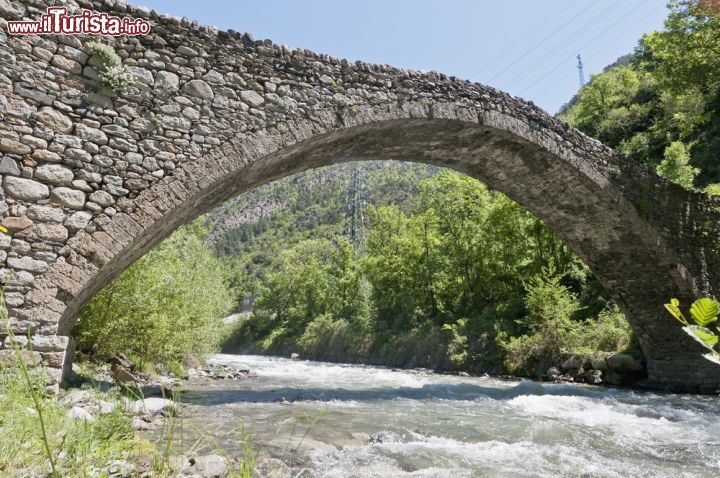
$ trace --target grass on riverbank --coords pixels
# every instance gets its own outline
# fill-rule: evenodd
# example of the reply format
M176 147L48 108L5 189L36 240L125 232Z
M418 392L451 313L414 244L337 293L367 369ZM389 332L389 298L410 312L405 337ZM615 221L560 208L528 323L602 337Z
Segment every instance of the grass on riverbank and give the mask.
M72 418L68 415L68 408L62 405L57 398L43 396L44 387L44 375L41 369L24 370L19 361L24 360L19 352L16 356L16 363L0 366L0 434L3 438L0 442L0 474L6 473L12 476L86 476L107 466L111 461L124 459L130 461L141 456L154 456L158 453L150 442L136 434L131 422L131 416L119 404L120 394L98 394L97 398L116 405L109 413L95 415L92 421Z
M182 417L170 414L163 427L160 440L153 442L134 429L132 421L135 413L129 410L121 388L114 387L108 392L87 388L90 395L97 400L98 413L93 413L90 419L71 415L71 404L60 397L46 395L45 372L37 363L37 354L18 347L10 327L1 289L0 292L0 324L9 338L0 358L0 460L0 476L49 476L55 478L70 476L109 476L113 468L128 466L148 473L152 476L176 476L181 474L174 456L193 452L193 447L186 449L175 439L178 431L182 429ZM249 478L255 469L255 456L252 448L250 436L243 436L243 454L236 466L229 466L227 477Z

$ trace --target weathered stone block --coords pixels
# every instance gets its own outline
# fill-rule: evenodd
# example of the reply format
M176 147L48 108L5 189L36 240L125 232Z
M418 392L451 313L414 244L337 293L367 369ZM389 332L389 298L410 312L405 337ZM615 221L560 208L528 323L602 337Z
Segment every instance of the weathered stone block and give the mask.
M8 266L16 269L25 270L36 273L40 273L44 272L48 269L48 265L44 262L39 260L34 259L31 257L26 256L22 257L14 257L8 258L6 262Z
M22 155L29 154L32 150L30 147L18 141L6 138L0 138L0 152L4 153Z
M98 129L89 127L81 123L75 124L75 130L74 135L82 139L99 145L103 145L108 143L108 139L105 133Z
M240 92L240 97L242 101L252 107L259 108L265 103L265 99L259 94L253 90L246 90Z
M20 170L16 161L9 157L3 157L0 160L0 175L4 175L19 176L20 174Z
M38 112L36 117L38 121L44 124L54 131L65 134L72 132L74 125L72 120L64 114L50 107L42 107Z
M40 180L46 183L55 184L68 184L73 180L74 174L69 168L56 164L44 164L35 168L35 174L34 176L36 180Z
M82 65L76 61L73 60L60 55L55 55L52 60L51 64L65 71L78 75L82 73Z
M34 228L35 233L38 237L52 242L63 243L68 239L69 235L67 228L60 224L50 223L43 223L39 224L36 224Z
M215 97L212 89L208 83L202 80L191 80L184 84L182 88L183 92L191 96L211 100Z
M158 71L155 77L155 86L162 89L173 91L177 90L179 86L179 77L175 74L170 72L164 71Z
M106 207L113 205L115 201L112 195L107 192L102 190L98 190L90 194L89 199L93 202L101 206Z
M71 229L84 229L89 223L92 219L92 214L88 212L84 211L78 211L70 216L64 223L64 225Z
M65 187L55 187L50 194L50 200L68 208L75 209L82 209L85 203L85 194L81 191L76 190Z
M33 205L28 209L27 216L31 219L43 222L53 222L60 223L64 221L65 215L62 208L43 205Z
M10 196L17 199L31 201L35 201L49 197L49 190L48 186L40 182L28 179L8 176L6 176L3 182L3 185L6 193Z

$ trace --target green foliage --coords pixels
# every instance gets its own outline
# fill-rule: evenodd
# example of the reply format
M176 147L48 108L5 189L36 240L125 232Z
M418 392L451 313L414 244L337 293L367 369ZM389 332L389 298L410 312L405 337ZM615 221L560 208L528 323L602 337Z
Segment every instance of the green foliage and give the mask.
M580 324L572 319L582 309L577 296L561 283L561 276L555 274L552 269L547 269L530 279L526 287L527 293L525 300L528 315L519 322L526 333L516 336L505 334L499 335L499 345L506 355L505 366L511 372L527 375L541 375L550 365L560 362L563 355L572 352Z
M41 398L41 404L48 447L59 476L83 476L93 467L100 468L110 461L144 453L152 453L153 448L147 441L136 436L131 424L131 418L123 410L122 406L117 406L109 413L97 415L92 422L68 418L67 409L59 404L55 398ZM47 455L37 453L44 448L44 439L39 427L38 415L18 368L10 369L0 368L0 432L4 438L0 444L0 474L7 473L14 474L24 469L23 476L45 476L50 469ZM31 375L34 386L42 386L44 379L39 369ZM114 400L109 396L104 396L103 400Z
M717 16L701 9L695 1L681 0L672 0L669 5L671 11L665 23L665 29L645 35L642 42L643 52L651 56L656 76L674 90L678 90L698 88L701 92L708 92L717 89L720 78L720 51L717 47L720 43L720 22Z
M688 188L695 182L700 187L720 181L720 166L716 160L720 139L720 48L720 19L701 10L695 2L675 0L669 3L670 13L663 29L644 36L629 61L614 65L594 77L560 115L572 125L637 160L658 168L659 173Z
M697 300L691 305L690 312L693 319L697 324L703 327L718 320L718 315L720 312L720 305L717 301L707 298L702 298Z
M441 329L448 334L448 354L451 361L455 364L462 364L468 359L468 352L467 333L465 329L467 324L467 319L459 319L455 324L444 324Z
M589 355L594 352L615 352L628 350L633 344L631 329L624 316L614 304L606 306L599 314L597 318L590 317L583 320L573 320L582 310L579 298L561 283L561 277L548 270L532 279L528 284L525 300L528 316L519 322L527 332L521 335L511 335L506 331L501 331L498 335L498 342L505 355L505 365L508 371L519 374L540 376L552 365L558 365L567 357L575 355Z
M380 361L395 365L429 365L439 368L499 369L500 355L505 354L511 369L524 373L534 373L529 365L542 356L554 363L569 348L592 348L589 341L598 341L611 350L629 343L629 331L620 312L603 312L602 291L582 262L536 218L505 196L489 190L479 182L457 173L442 171L420 183L412 211L397 205L367 207L368 231L366 254L357 260L350 244L342 240L314 239L302 241L277 255L260 278L260 294L253 307L253 315L237 325L227 350L261 351L285 354L296 351L307 357L337 360ZM525 352L527 340L538 340L524 360L513 356ZM526 337L506 347L511 338Z
M672 142L665 150L664 158L657 167L657 173L684 187L689 189L693 187L693 181L699 170L689 165L690 157L684 144L679 141Z
M231 286L242 297L248 297L261 289L267 273L273 270L282 252L303 241L311 239L332 240L343 233L345 226L345 205L348 193L347 188L354 166L345 164L309 171L262 186L226 203L210 213L207 222L214 231L211 241L217 253L229 266L232 272ZM427 165L382 161L361 163L362 178L371 194L366 198L371 205L382 206L396 204L405 212L413 208L417 200L419 183L433 174L438 169ZM255 215L257 210L266 210L265 214Z
M112 66L106 68L98 73L98 77L103 84L115 92L119 92L132 83L132 77L123 66Z
M692 338L703 346L708 351L702 356L713 362L720 364L720 353L715 348L718 343L719 335L706 327L717 322L720 311L720 303L713 299L709 298L701 298L692 303L690 309L690 314L695 324L690 324L680 309L680 303L678 299L673 298L664 306L671 315L683 325L682 330ZM720 333L720 329L716 326L716 330Z
M228 312L230 294L224 280L223 265L204 244L205 234L196 227L189 226L182 228L131 266L96 295L81 313L74 331L80 348L89 352L95 348L101 357L107 358L118 352L136 356L143 367L143 362L154 364L181 362L187 354L200 356L217 350L222 317Z
M706 186L706 187L704 191L711 196L720 196L720 183L716 183Z
M90 42L85 46L86 52L90 55L97 55L100 60L105 67L112 67L121 65L122 61L115 51L113 47L109 45L97 42Z

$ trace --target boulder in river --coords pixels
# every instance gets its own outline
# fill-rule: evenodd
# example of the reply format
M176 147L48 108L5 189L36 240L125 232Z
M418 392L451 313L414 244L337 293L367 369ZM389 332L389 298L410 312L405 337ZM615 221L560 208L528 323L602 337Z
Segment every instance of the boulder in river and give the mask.
M522 380L519 384L507 390L507 393L510 398L512 398L524 395L545 395L545 389L540 383L530 380Z
M581 369L583 367L584 359L578 356L574 355L565 360L560 367L565 371L573 371Z
M598 370L589 370L584 373L582 377L585 383L596 385L602 383L602 371Z
M300 355L297 353L292 353L290 357L293 360L298 360L300 359Z
M561 371L556 367L551 367L547 370L546 375L548 380L552 381L559 380L561 377Z
M276 458L267 457L258 461L256 469L258 475L264 478L285 478L288 474L288 466L280 460Z
M603 352L595 352L589 357L592 368L596 370L606 370L608 366L606 360L607 353Z
M613 354L606 358L607 365L611 368L617 370L623 370L631 372L639 372L643 370L643 367L641 363L631 356L626 354Z

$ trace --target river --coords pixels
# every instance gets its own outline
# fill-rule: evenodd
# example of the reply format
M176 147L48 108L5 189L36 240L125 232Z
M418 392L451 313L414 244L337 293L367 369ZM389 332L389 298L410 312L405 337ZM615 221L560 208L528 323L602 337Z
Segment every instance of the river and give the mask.
M258 375L240 380L194 380L187 384L184 394L183 435L186 444L208 435L231 454L240 454L239 431L251 432L256 453L264 453L280 459L290 466L289 477L321 477L720 477L720 403L716 397L649 393L630 390L532 382L394 371L381 367L327 363L245 355L215 355L210 363L252 370Z

